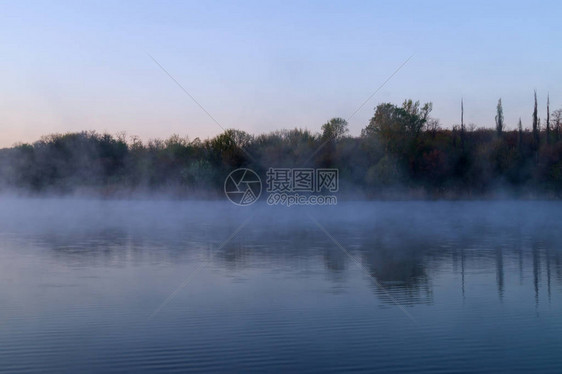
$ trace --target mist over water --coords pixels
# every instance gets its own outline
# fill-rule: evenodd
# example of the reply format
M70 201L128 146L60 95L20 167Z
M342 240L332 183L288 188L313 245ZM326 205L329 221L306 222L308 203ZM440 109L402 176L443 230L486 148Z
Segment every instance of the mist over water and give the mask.
M243 209L225 202L135 201L83 199L18 199L3 197L0 220L0 372L169 371L204 370L208 371L371 372L435 372L562 371L562 331L561 202L341 202L336 206L314 207L269 207L259 202Z

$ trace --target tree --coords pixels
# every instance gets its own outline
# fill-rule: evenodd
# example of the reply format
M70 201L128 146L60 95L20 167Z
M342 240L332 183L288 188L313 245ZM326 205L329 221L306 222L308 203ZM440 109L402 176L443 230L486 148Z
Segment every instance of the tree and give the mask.
M553 112L554 129L555 133L555 138L557 142L560 140L560 126L562 123L562 109L558 109Z
M534 103L533 120L532 127L534 142L535 142L534 147L538 148L540 140L538 117L537 100L536 90L535 89L534 96Z
M342 118L337 117L333 118L322 126L322 138L326 140L331 139L335 140L339 140L345 136L348 132L348 122Z
M463 100L461 97L461 147L464 149L465 128L464 123L464 109Z
M504 123L503 110L501 97L498 101L497 108L497 114L495 118L497 135L501 137L504 127Z
M523 135L523 130L521 118L519 118L518 127L518 148L520 152L522 151Z
M420 107L419 101L405 100L401 108L389 103L379 104L376 108L374 117L370 121L368 126L362 130L362 137L368 137L373 136L379 139L384 145L386 152L399 153L405 151L406 147L413 144L422 130L427 124L430 119L429 114L432 109L432 103L427 103Z
M550 144L550 110L549 95L547 95L547 109L546 128L546 143L549 144Z
M233 129L227 129L222 133L211 139L206 141L207 148L211 154L211 158L217 165L221 165L226 168L239 167L251 159L249 154L246 148L254 138L244 131Z
M432 148L424 145L424 137L419 134L427 127L429 123L436 128L438 124L429 117L432 107L431 103L420 105L419 101L405 100L401 107L388 103L380 104L376 107L375 114L368 125L362 132L362 136L367 143L381 143L384 157L388 160L392 160L391 164L385 163L383 165L395 165L399 170L410 174L414 179L421 177L420 173L423 162L423 154L427 151L431 152Z
M346 120L342 118L337 117L333 118L322 126L321 144L318 150L319 157L316 161L320 167L334 167L336 158L336 143L342 139L348 131L348 124Z
M410 99L404 101L401 108L406 114L406 125L409 131L417 137L427 123L429 119L429 115L432 110L432 102L426 103L421 107L419 101L414 102Z

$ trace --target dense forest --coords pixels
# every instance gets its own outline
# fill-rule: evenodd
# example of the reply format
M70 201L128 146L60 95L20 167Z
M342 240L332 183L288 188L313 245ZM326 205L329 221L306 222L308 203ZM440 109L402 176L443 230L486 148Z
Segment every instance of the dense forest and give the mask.
M336 117L323 125L319 134L303 129L285 130L255 136L239 130L228 130L213 138L204 140L173 136L166 140L152 140L144 143L138 138L89 132L49 135L32 144L20 144L0 150L0 187L3 191L24 194L90 194L108 196L133 196L137 194L168 194L180 197L222 197L223 182L230 171L240 167L248 167L264 175L269 167L332 167L340 170L340 194L365 198L480 198L485 197L558 198L562 196L562 145L561 132L562 110L550 111L550 104L546 105L546 119L541 122L535 93L532 125L526 129L519 120L517 128L508 130L504 121L501 98L498 102L494 129L464 125L461 103L460 124L442 128L437 119L431 117L432 105L407 100L400 106L389 103L378 104L372 118L358 137L348 136L347 121Z

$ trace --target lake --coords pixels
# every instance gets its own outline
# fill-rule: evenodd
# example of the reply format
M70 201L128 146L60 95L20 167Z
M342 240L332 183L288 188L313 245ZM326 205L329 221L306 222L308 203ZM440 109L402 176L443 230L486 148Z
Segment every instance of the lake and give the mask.
M253 206L237 207L225 202L137 201L2 198L0 216L0 372L8 372L228 372L376 372L562 372L562 202L340 202L338 206L310 208Z

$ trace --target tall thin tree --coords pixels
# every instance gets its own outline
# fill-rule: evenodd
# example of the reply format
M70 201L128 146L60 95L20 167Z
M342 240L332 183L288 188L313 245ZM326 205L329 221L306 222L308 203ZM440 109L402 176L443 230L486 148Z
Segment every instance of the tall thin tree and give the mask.
M523 136L523 129L522 124L521 117L519 118L518 127L518 146L519 152L522 152Z
M502 133L504 128L504 123L503 110L501 97L498 101L497 108L497 114L495 118L497 135L501 136Z
M539 128L538 119L537 98L536 89L534 92L534 104L533 119L532 128L535 145L538 149L540 139L539 134L540 129Z
M464 128L464 111L463 98L461 98L461 147L464 148L465 126Z
M558 109L553 112L553 128L555 135L555 140L557 143L560 139L560 130L562 119L562 109Z
M546 143L549 144L550 144L550 134L551 130L550 125L550 111L549 94L547 94L547 108L546 127Z

